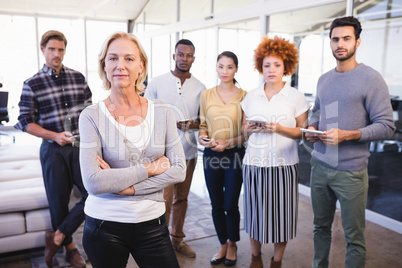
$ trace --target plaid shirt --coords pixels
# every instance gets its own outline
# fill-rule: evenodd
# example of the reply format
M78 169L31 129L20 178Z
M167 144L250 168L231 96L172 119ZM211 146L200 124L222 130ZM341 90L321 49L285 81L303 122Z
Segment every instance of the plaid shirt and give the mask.
M20 113L15 128L25 131L29 124L35 123L48 130L56 132L70 131L74 135L79 134L78 125L78 119L81 112L85 107L92 103L91 99L92 95L83 75L79 72L63 66L59 76L56 71L44 65L42 69L36 74L24 82L21 98L19 103Z

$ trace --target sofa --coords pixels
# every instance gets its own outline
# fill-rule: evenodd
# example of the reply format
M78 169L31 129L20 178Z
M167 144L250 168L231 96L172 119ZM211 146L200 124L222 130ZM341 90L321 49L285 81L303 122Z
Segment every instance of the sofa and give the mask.
M52 230L49 210L45 190L43 183L39 154L40 143L26 144L12 143L0 146L0 249L0 254L4 253L43 247L45 246L44 238L45 230Z

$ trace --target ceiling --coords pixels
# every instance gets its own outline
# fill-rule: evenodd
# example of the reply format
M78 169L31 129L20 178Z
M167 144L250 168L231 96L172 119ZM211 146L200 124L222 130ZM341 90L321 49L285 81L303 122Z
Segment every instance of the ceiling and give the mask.
M84 18L91 19L125 21L135 19L140 13L149 0L0 0L0 13L7 14L30 15L60 17Z

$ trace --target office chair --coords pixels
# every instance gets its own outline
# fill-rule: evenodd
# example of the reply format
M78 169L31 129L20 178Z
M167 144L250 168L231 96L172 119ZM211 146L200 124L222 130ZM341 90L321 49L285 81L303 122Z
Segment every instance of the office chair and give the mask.
M0 91L0 124L3 124L3 122L9 122L8 107L7 109L8 101L8 92L2 91ZM0 89L2 85L0 83Z

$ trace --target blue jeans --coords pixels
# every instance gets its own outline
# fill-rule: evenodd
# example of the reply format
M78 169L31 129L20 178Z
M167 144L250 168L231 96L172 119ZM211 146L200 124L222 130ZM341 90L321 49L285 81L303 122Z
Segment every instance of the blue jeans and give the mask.
M179 264L170 240L166 219L164 215L156 219L140 223L124 223L105 221L93 218L87 215L86 217L83 238L83 245L86 252L91 263L94 268L122 268L126 267L129 256L131 254L139 267L144 268L179 268Z
M211 202L212 208L212 217L219 241L223 246L228 240L235 242L240 240L240 214L238 205L239 197L243 181L242 176L242 161L245 151L244 147L236 147L222 152L217 152L205 147L203 159L205 179Z
M368 185L368 176L367 169L356 171L346 171L333 169L325 166L312 158L311 163L312 168L311 173L311 197L314 216L314 231L313 235L314 245L314 249L313 268L326 268L329 264L329 256L331 241L331 229L334 218L337 199L340 203L342 223L347 244L347 249L345 261L345 268L359 268L365 266L366 251L364 234L365 226L365 210L367 201Z

